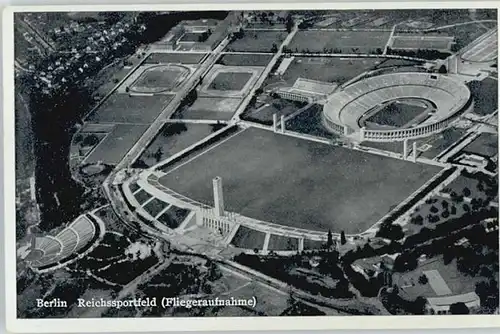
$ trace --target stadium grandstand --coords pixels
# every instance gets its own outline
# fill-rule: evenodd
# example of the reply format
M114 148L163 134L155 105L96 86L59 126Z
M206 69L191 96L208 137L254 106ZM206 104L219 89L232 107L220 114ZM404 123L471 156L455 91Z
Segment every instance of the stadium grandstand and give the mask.
M31 249L25 260L34 270L42 272L54 270L68 264L73 260L89 252L98 239L104 235L105 228L103 224L92 216L88 215L81 215L68 226L54 236L34 237L31 244Z
M295 101L306 102L311 102L317 100L325 99L336 89L337 85L333 83L324 82L302 78L298 78L295 82L292 87L281 87L275 90L275 93L279 95L281 98Z
M354 83L330 95L323 111L323 123L330 131L348 136L361 141L401 141L405 139L424 137L442 130L461 113L468 109L473 105L470 91L464 83L450 76L426 73L409 72L407 73L390 73L368 78ZM432 112L428 111L426 116L415 123L415 119L404 126L388 127L381 129L367 129L363 120L367 114L372 113L374 109L379 109L385 105L398 101L402 101L406 99L421 100L433 106Z

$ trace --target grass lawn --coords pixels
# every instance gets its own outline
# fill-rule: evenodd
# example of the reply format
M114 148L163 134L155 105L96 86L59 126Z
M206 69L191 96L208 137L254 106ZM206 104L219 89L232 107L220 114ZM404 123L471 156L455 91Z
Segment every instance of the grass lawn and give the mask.
M190 212L189 210L183 209L172 205L167 211L158 218L158 222L159 221L165 225L172 229L174 229L181 225L184 220L188 215Z
M282 250L286 251L293 250L298 250L298 239L294 238L291 238L278 235L271 234L270 237L268 248L268 250L274 250L278 251Z
M390 31L304 31L298 31L290 43L289 48L293 51L297 50L299 51L322 52L326 51L330 53L330 49L340 49L342 53L374 53L378 49L383 50L390 36Z
M368 122L372 122L379 125L385 125L393 127L400 127L406 124L415 118L427 109L424 107L403 103L396 101L385 106L380 110L366 120Z
M459 195L462 195L465 188L468 188L471 192L470 198L477 198L486 199L487 195L482 191L478 190L478 184L481 182L477 179L468 177L461 175L453 181L445 188L445 192L451 193L454 192Z
M105 164L117 164L133 146L138 140L147 128L147 125L121 124L117 124L111 132L90 154L85 161L87 163L92 163L100 161Z
M157 198L154 198L144 206L144 210L149 213L152 217L156 217L163 209L169 205L169 204L162 201Z
M414 36L395 36L391 48L408 49L431 49L444 50L449 49L451 39L447 36L439 37L435 38L435 37L430 38L424 35L418 35Z
M139 203L140 204L142 205L144 203L150 198L153 196L151 195L142 189L141 190L134 195L134 196Z
M471 277L461 273L457 268L455 259L447 265L444 264L442 257L438 257L429 260L425 263L421 265L415 270L405 273L395 273L393 276L393 280L394 284L398 285L400 294L402 297L413 300L419 296L428 297L438 297L429 283L423 285L418 282L418 278L422 275L424 271L437 270L446 283L453 294L461 294L475 291L475 284L485 279L481 277Z
M226 51L231 52L270 52L274 43L279 47L282 42L283 42L287 35L287 31L263 30L245 30L245 34L241 39L237 39L229 44L226 49Z
M467 84L470 90L475 102L473 112L481 116L493 113L494 111L498 109L498 83L495 79L487 78L481 81L472 81Z
M321 81L341 84L374 67L383 61L379 58L343 58L331 57L327 58L317 57L296 57L284 73L283 78L290 86L299 78L303 78Z
M250 217L285 225L324 231L330 230L351 233L363 231L384 216L393 206L398 204L439 171L437 167L413 163L365 153L281 135L258 129L248 129L193 159L177 166L159 181L178 192L201 202L212 204L212 179L219 175L223 180L226 206L227 210L237 212Z
M142 160L147 166L152 166L162 160L164 160L173 155L179 152L207 136L213 132L213 126L208 124L192 124L166 123L160 132L156 137L141 155L138 160Z
M251 249L257 249L261 250L263 248L265 236L265 233L248 228L244 226L240 226L237 231L235 235L231 241L231 244L238 248Z
M174 89L180 81L182 73L186 69L176 66L172 67L163 65L148 68L139 76L131 86L130 89L137 92L153 93L157 93L165 91L170 91Z
M186 33L181 37L180 41L183 42L199 42L203 35L202 33Z
M269 63L273 56L272 54L254 54L250 53L244 54L233 54L230 53L222 55L216 63L219 64L229 66L265 66Z
M498 135L491 133L481 133L480 135L464 148L464 151L488 157L492 157L498 154Z
M282 115L286 117L301 108L300 103L277 98L279 99L270 99L266 104L262 106L257 108L253 108L245 112L242 116L243 119L260 123L268 125L272 125L273 121L273 114L277 114L279 120Z
M286 129L292 131L330 139L338 138L338 135L332 133L326 129L323 125L321 120L322 110L322 106L318 105L315 105L296 116L286 122Z
M210 97L198 97L193 104L181 112L180 118L189 119L225 120L229 120L237 109L242 100L238 98Z
M411 223L404 227L407 235L412 235L418 233L422 227L433 228L438 224L448 220L460 217L464 214L463 203L454 203L451 199L440 196L434 196L417 208L410 216L413 218L419 216L423 217L422 225ZM434 216L438 216L440 220L433 222L429 221L429 215Z
M163 108L173 99L174 95L133 96L129 96L128 94L123 94L113 93L86 121L97 123L113 123L117 122L124 123L152 123L156 117L160 114Z
M209 85L208 88L212 90L228 91L228 90L232 91L233 90L237 91L241 90L252 76L252 73L240 72L221 72L215 77Z
M438 155L446 149L451 146L462 137L466 133L465 129L449 127L441 132L430 136L418 141L418 145L419 147L426 144L432 146L427 150L421 153L420 156L432 159Z
M147 64L166 64L170 63L193 64L197 64L207 55L204 53L191 53L153 53L149 56L145 62Z

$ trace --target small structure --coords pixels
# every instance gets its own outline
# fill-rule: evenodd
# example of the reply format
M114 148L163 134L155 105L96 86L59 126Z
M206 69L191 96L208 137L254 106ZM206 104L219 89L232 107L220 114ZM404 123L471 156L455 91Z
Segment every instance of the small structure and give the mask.
M441 297L427 298L426 310L428 314L440 314L438 315L448 314L450 310L450 305L461 302L465 304L469 309L478 308L480 307L480 299L478 295L474 292L469 292L471 293Z

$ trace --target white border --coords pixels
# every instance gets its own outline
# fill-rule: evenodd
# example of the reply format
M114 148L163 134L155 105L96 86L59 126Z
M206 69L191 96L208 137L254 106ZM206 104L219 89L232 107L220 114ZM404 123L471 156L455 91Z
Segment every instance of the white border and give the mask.
M16 279L15 218L15 194L14 80L13 13L23 11L128 11L233 10L332 9L385 9L474 8L500 8L500 3L491 1L474 1L466 2L448 1L434 2L428 1L395 3L391 2L366 2L294 3L214 3L154 5L103 5L27 6L7 7L3 14L3 64L4 110L3 114L4 128L4 161L9 163L4 163L5 245L6 282L5 295L7 303L6 312L7 330L15 332L44 333L62 333L77 332L82 329L88 332L102 332L179 331L302 330L355 329L359 330L370 329L431 329L454 328L483 328L500 327L500 315L434 316L333 316L311 317L255 317L183 318L164 318L76 319L16 319Z

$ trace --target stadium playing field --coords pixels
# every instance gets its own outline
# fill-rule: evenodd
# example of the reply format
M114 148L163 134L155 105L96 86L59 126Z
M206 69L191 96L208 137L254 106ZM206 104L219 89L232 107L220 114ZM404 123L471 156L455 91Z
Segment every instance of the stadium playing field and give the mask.
M340 49L342 53L376 53L377 49L384 49L390 35L390 31L318 31L314 31L298 31L288 46L293 51L299 51L322 52L326 51L330 53L330 49Z
M330 229L336 232L354 233L363 231L373 224L435 174L440 168L370 154L281 135L268 131L253 128L248 129L208 150L197 157L173 168L160 182L170 188L193 199L212 205L212 177L222 176L226 207L230 211L238 212L249 217L291 226L326 231Z
M84 163L94 163L100 161L105 164L117 164L133 146L147 128L147 125L121 124L117 124L114 128L108 135L90 154L86 159Z
M188 68L178 65L159 65L157 66L149 67L136 79L130 88L131 91L146 93L158 93L167 91L171 91L175 88L188 76L190 71Z
M108 98L93 114L89 116L88 121L96 123L113 123L117 122L124 123L151 123L161 112L164 107L173 99L174 95L134 96L130 96L127 94L119 94L115 93Z
M424 112L428 108L424 105L418 105L415 103L404 103L404 101L394 101L389 103L384 106L378 111L366 119L366 122L370 124L369 128L377 128L377 125L393 127L402 127L411 121Z

